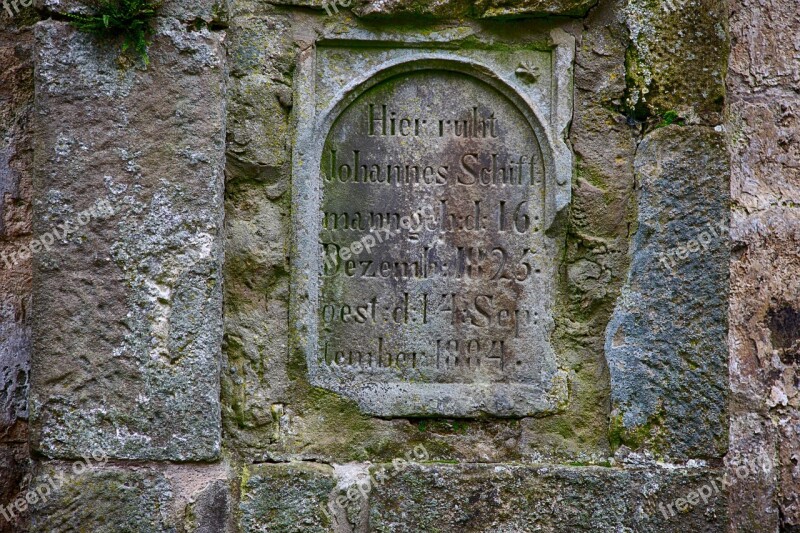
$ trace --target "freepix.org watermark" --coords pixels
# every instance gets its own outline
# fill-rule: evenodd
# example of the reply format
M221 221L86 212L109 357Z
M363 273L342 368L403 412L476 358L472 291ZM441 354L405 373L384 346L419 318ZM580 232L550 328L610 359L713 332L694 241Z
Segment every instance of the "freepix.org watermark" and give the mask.
M323 7L329 16L339 12L339 7L348 8L352 4L352 0L323 0Z
M744 479L770 470L769 460L765 458L761 460L755 459L748 459L742 464L730 469L734 472L735 478L726 473L721 477L714 479L695 490L688 492L684 497L676 499L668 504L661 503L657 506L665 519L670 519L680 513L685 513L701 503L707 504L712 497L718 497L722 491L733 485L735 479Z
M404 471L414 462L425 461L429 459L429 453L423 445L418 445L405 454L405 458L394 458L391 467L381 465L376 471L362 474L350 486L345 493L328 502L327 508L320 502L321 511L332 523L336 522L335 516L337 508L347 511L356 512L360 506L367 501L373 488L382 486L384 482L395 477Z
M43 504L47 502L52 492L56 491L64 485L70 472L77 476L90 469L105 465L108 459L107 454L102 449L97 449L88 454L84 455L81 460L74 461L70 470L58 470L52 475L45 476L36 487L30 489L24 495L20 495L13 501L6 505L0 505L0 513L7 522L11 523L19 513L24 513L30 505Z
M348 246L340 246L330 242L323 246L323 259L324 273L327 275L337 270L340 264L340 257L343 262L351 261L365 251L369 253L377 244L381 244L395 236L399 235L403 230L419 231L427 221L432 221L434 216L434 210L432 206L427 206L409 215L397 218L397 227L393 229L387 224L377 229L373 233L369 233L354 241Z
M20 12L21 8L25 8L29 7L33 4L33 0L3 0L3 6L4 8L12 18Z
M715 242L726 238L728 234L728 220L721 220L715 224L709 223L693 238L681 245L660 253L658 255L659 262L668 270L674 273L674 269L683 261L706 250Z
M77 214L73 220L66 221L33 239L29 244L21 246L18 250L8 253L0 253L0 263L6 268L10 269L20 261L26 261L33 255L44 249L49 251L56 241L62 241L76 231L78 227L84 226L91 221L109 217L117 213L108 198L98 199L90 208Z

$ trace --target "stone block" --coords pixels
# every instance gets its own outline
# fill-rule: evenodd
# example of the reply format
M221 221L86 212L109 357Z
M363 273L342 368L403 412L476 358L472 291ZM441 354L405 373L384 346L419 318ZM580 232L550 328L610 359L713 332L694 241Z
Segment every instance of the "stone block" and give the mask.
M729 43L727 31L726 3L719 0L665 0L661 2L646 0L634 0L629 2L625 12L632 42L627 55L629 92L626 104L632 114L641 119L648 118L654 123L659 123L668 112L673 112L690 124L718 125L722 123L725 100L725 77Z
M359 17L371 17L410 16L439 19L468 17L489 18L502 18L543 17L557 15L583 17L598 0L438 0L432 1L410 0L359 0L353 10ZM327 9L330 15L335 6L341 7L344 3L331 0Z
M5 67L0 73L0 138L5 139L0 146L0 437L19 419L26 419L28 415L27 399L29 380L31 341L30 325L32 269L30 257L24 259L14 256L31 242L31 206L33 154L32 116L33 112L33 58L34 38L31 28L14 30L9 28L0 33L0 61Z
M774 459L778 434L771 421L753 413L741 414L731 413L730 450L726 457L726 465L729 476L734 481L728 489L728 513L730 524L735 524L736 531L770 532L779 531L780 520L777 503L779 498L778 475L778 467ZM756 462L762 467L756 474L740 477L736 475L736 467Z
M157 15L161 17L173 18L180 21L198 25L223 25L227 23L229 7L228 0L165 0L158 2ZM92 4L78 0L32 0L37 9L48 12L60 14L93 14Z
M5 512L0 514L0 533L14 533L27 530L28 510L21 512L15 509L8 511L6 507L20 496L25 494L28 486L31 463L27 447L27 443L23 441L10 443L4 442L0 443L0 492L0 504Z
M473 0L435 0L431 1L419 0L356 0L352 2L355 6L353 10L358 17L377 18L407 16L430 18L457 18L471 15L473 8ZM335 8L329 6L343 6L342 0L336 1L331 0L326 10L330 12ZM323 8L327 4L323 2Z
M476 10L482 18L497 17L545 16L552 16L556 15L582 17L594 6L599 2L597 0L482 0L476 0Z
M130 531L154 533L171 533L176 531L175 519L171 511L171 504L174 496L173 487L164 475L156 470L148 468L129 470L114 468L101 468L90 458L72 463L48 463L39 466L29 488L32 531L46 531L54 533L78 531Z
M726 522L726 499L721 483L722 471L718 469L654 469L650 471L594 467L495 465L411 465L393 476L391 466L383 469L390 473L383 483L378 482L370 495L370 531L399 533L424 531L455 532L578 531L607 531L720 532ZM675 506L679 499L694 501L694 506L681 502L682 512ZM699 498L700 489L707 496Z
M217 456L220 446L219 370L221 337L221 283L225 117L223 53L220 36L205 30L188 32L177 21L164 19L150 50L151 68L118 70L116 53L61 22L47 21L37 27L36 165L34 231L42 240L49 234L53 242L35 256L33 386L31 402L33 445L40 453L54 457L72 457L99 448L115 458L207 461Z
M234 532L233 505L230 482L224 478L212 481L195 496L185 509L184 526L187 533L219 533Z
M733 95L756 94L752 89L782 89L787 92L781 98L795 96L800 88L800 64L797 60L798 40L797 28L800 24L800 13L795 2L788 0L736 0L728 3L729 9L731 48L729 59L729 68L728 85ZM777 94L768 92L765 96L778 104Z
M638 149L636 160L637 179L640 185L638 224L632 246L632 262L627 282L608 327L605 346L611 377L612 406L611 433L612 444L624 443L636 447L646 444L665 456L682 460L693 457L722 457L727 449L727 334L729 237L728 160L722 136L709 128L672 126L660 129L646 137Z
M327 506L329 497L336 485L333 468L327 466L311 463L288 463L286 464L266 464L247 467L242 475L242 490L239 507L239 527L243 533L259 532L290 533L323 532L330 531L331 520Z

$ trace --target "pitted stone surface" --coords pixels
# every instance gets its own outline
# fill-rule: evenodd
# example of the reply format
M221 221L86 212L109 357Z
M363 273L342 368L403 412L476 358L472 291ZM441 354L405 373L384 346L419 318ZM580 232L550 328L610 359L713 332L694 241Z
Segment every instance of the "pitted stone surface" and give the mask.
M31 306L32 262L30 256L22 257L18 254L27 247L31 238L31 189L33 158L33 145L31 118L33 114L33 32L31 28L14 30L9 29L0 36L0 60L6 66L0 74L0 136L4 140L0 146L0 438L19 419L26 419L28 414L27 397L29 381L31 338L30 314Z
M666 0L656 3L646 0L630 0L624 9L632 43L627 54L627 79L629 88L626 104L631 114L640 119L651 118L656 124L669 112L675 113L689 124L716 125L722 123L725 101L725 77L729 44L725 2L718 0Z
M331 531L331 518L327 509L328 499L336 484L331 467L311 463L292 463L292 464L258 465L246 469L239 508L239 527L243 533L287 533L324 532Z
M67 222L73 231L61 230L55 245L36 256L32 413L34 447L45 455L68 458L99 448L115 458L199 460L215 458L220 449L219 364L221 336L221 278L222 171L224 160L224 116L222 54L219 37L207 31L187 32L177 22L162 18L159 36L151 47L151 69L118 71L115 52L59 22L42 22L37 29L37 145L34 231L40 236ZM113 215L82 220L81 212L104 200L113 208Z
M112 468L102 469L85 468L86 463L79 461L75 463L50 463L39 468L31 484L32 489L39 488L42 498L34 502L31 512L31 531L46 531L54 533L65 533L77 531L130 531L154 533L172 533L176 531L175 517L171 513L170 505L174 495L174 488L163 474L155 470L147 469L132 471ZM75 464L83 466L83 470L74 468ZM49 488L46 494L42 487Z
M390 473L387 480L376 482L370 497L370 530L389 533L428 531L452 532L585 531L660 531L668 533L698 532L717 533L725 529L725 492L718 478L723 475L720 469L690 469L646 471L591 467L580 468L509 465L414 465L394 476L391 465L373 467L373 472L382 471ZM705 485L710 496L681 512L676 511L674 504L677 498L683 499ZM712 480L719 489L713 490Z
M227 22L228 8L228 0L165 0L159 4L158 15L175 19L193 24L223 24ZM61 14L92 14L94 11L91 3L83 2L79 0L31 0L37 10Z
M729 240L728 166L722 136L709 128L673 126L661 129L650 135L640 144L636 160L637 177L640 184L638 226L632 248L633 259L627 283L608 327L605 347L611 373L612 395L612 437L636 447L645 443L666 456L681 459L696 457L722 457L727 449L727 311Z
M476 0L476 7L483 17L505 17L562 15L571 16L583 16L594 6L599 2L596 0Z
M5 438L0 445L0 495L0 505L7 506L17 499L20 495L24 495L29 483L31 463L26 440L23 440L9 444ZM0 533L15 533L26 530L28 515L28 510L21 512L15 508L10 512L6 512L6 516L0 516Z
M436 18L474 16L484 18L523 17L541 17L554 15L577 16L585 15L592 6L596 5L598 0L431 0L361 0L353 11L360 17L418 16ZM322 2L323 7L328 6L327 11L332 12L337 3L332 1Z
M754 531L800 531L800 470L797 463L800 456L800 397L798 343L800 336L800 263L796 255L800 245L800 140L797 133L800 128L800 31L800 10L794 0L736 0L727 3L730 23L731 50L727 80L729 106L726 127L731 157L732 235L736 252L731 263L730 346L730 380L736 424L732 426L731 448L736 451L735 459L742 461L761 455L775 458L773 470L750 483L741 483L731 489L731 526Z

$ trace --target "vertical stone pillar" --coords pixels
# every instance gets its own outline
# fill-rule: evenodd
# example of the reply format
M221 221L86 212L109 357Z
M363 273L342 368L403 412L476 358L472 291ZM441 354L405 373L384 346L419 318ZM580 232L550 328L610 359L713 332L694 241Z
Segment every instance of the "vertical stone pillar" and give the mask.
M726 463L735 483L730 491L731 531L799 531L800 527L800 395L797 378L800 359L800 215L800 89L800 12L794 0L731 0L729 6L732 49L727 79L729 104L727 130L732 167L731 176L732 215L731 232L734 248L731 266L730 343L730 383L732 402L731 452ZM759 463L758 474L744 478L735 475L737 468L749 463Z
M225 76L220 36L206 29L190 32L176 19L159 19L149 69L118 68L116 48L98 45L94 39L61 22L47 21L38 24L36 35L36 105L34 241L41 243L35 261L31 413L34 448L48 457L70 458L99 449L113 458L186 461L215 459L220 451L219 363L221 338L221 284L225 118Z
M639 0L631 0L624 12L632 43L627 55L627 105L632 123L642 121L643 134L634 159L639 200L637 222L631 244L632 261L626 285L607 329L605 348L611 376L611 439L633 448L646 450L675 461L723 457L727 449L727 326L729 165L722 132L725 87L724 77L728 46L723 5L715 0L665 2L658 6Z
M0 502L9 502L25 485L30 464L27 442L28 394L31 342L30 320L31 298L31 259L14 258L16 254L27 246L31 237L31 179L33 156L31 121L33 109L33 52L32 9L22 9L18 12L2 10L0 16L0 82ZM0 533L23 529L25 520L24 513L0 517Z

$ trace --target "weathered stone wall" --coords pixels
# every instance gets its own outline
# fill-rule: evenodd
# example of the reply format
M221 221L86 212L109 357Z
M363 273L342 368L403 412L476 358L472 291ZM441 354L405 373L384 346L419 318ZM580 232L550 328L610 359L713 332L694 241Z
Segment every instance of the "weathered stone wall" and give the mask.
M623 439L676 459L723 457L727 446L727 417L726 342L727 288L728 164L722 131L724 104L724 78L728 46L723 2L713 0L696 2L676 2L654 7L652 2L631 1L623 11L632 42L628 51L626 104L633 117L642 122L642 133L633 159L638 193L638 222L631 248L632 261L626 285L607 331L606 349L612 380L612 428L618 428ZM670 114L679 116L681 127L663 125Z
M114 53L104 50L63 22L40 22L36 32L36 135L34 224L38 234L56 231L61 220L72 225L62 229L57 245L37 253L35 270L31 410L34 449L46 456L68 458L101 449L116 459L209 460L219 456L219 358L221 311L221 266L225 73L221 37L208 30L188 31L177 19L159 19L160 34L153 44L154 66L146 71L116 69ZM83 225L82 214L99 203L102 207ZM98 329L86 329L85 324L102 324Z
M50 234L52 242L0 269L3 308L0 329L0 506L18 501L14 528L0 517L0 531L611 531L800 531L797 370L800 321L797 205L800 14L793 0L760 2L745 0L528 0L358 1L349 6L313 0L166 2L159 12L148 67L120 59L114 46L78 32L62 19L80 5L46 0L12 17L2 14L2 129L0 253L13 252ZM575 63L553 67L568 75L572 111L559 135L574 158L569 205L556 212L547 233L555 243L551 343L565 394L537 416L445 415L368 415L356 400L315 384L302 346L308 333L296 310L311 277L297 245L315 212L297 176L307 146L297 147L297 132L312 95L370 68L370 51L401 48L503 57L567 46ZM323 48L332 58L324 81L314 63ZM536 80L540 72L520 63L523 76Z
M33 150L33 134L32 130L34 89L33 82L33 25L38 18L31 7L23 9L13 18L5 9L0 14L0 62L3 66L0 76L0 186L0 473L0 501L9 502L27 487L29 466L27 422L31 342L31 299L32 257L14 257L14 253L30 241ZM26 513L16 513L10 520L0 519L0 531L4 532L25 526Z
M770 468L760 476L736 484L730 492L731 531L800 531L800 399L798 378L800 326L800 258L800 223L797 208L800 203L800 83L800 12L796 3L775 1L759 2L739 0L730 3L731 53L727 80L729 107L726 127L731 157L732 241L730 324L731 451L727 461L730 471L748 457L763 457Z

